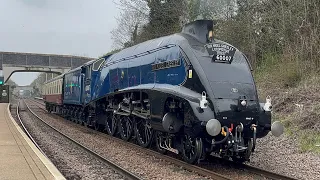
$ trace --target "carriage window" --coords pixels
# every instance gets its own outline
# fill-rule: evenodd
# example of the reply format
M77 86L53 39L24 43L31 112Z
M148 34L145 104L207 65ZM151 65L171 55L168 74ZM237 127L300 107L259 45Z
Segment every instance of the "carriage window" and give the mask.
M104 61L105 63L105 59L103 58L102 58L98 60L93 64L93 71L98 71L100 67L103 63Z
M86 68L86 78L90 78L91 77L91 73L92 65L88 66Z
M60 79L59 86L59 94L63 93L62 92L62 81Z

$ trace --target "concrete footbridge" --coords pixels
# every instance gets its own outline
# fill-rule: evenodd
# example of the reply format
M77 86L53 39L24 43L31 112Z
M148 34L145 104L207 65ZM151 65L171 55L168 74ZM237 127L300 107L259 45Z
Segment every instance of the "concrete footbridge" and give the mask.
M77 56L64 55L46 54L25 53L19 52L0 52L0 81L3 81L3 83L6 83L13 73L18 72L44 72L61 74L69 71L69 70L79 66L89 61L95 59L93 58Z

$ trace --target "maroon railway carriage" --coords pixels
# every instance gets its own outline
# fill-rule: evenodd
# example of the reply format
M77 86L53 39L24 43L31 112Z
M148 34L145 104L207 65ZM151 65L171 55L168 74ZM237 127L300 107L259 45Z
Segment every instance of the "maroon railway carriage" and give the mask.
M43 90L43 98L46 103L46 109L51 112L52 111L60 112L59 111L63 104L63 90L62 92L63 86L63 75L60 75L44 83ZM54 107L57 108L59 109L54 109Z

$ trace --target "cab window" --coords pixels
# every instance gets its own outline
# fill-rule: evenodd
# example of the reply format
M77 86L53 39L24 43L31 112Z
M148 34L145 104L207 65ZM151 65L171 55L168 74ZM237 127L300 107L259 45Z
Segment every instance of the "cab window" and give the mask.
M98 71L100 67L105 60L106 59L102 58L100 59L95 62L94 61L93 67L93 71Z

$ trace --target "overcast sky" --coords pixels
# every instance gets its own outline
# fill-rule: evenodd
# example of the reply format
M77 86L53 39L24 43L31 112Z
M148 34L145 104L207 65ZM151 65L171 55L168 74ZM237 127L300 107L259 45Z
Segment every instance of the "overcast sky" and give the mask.
M117 23L115 17L117 17L120 11L117 6L113 3L113 0L0 0L0 51L19 52L46 53L55 54L76 55L94 57L100 56L111 50L112 43L110 31L116 27ZM37 73L16 73L10 78L20 85L29 85L37 75Z

